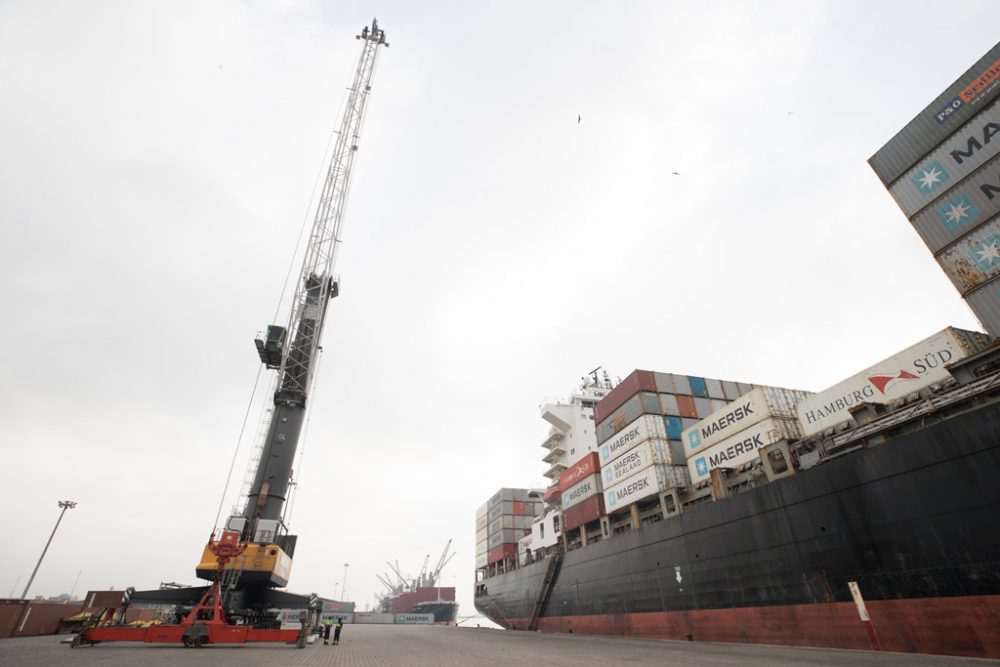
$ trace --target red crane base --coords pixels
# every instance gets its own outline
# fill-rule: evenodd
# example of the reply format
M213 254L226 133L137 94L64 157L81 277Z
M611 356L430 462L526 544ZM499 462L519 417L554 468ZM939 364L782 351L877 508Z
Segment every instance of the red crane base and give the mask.
M159 625L146 628L124 627L98 627L86 629L74 640L73 646L84 644L92 645L105 641L132 641L150 643L180 643L189 647L200 647L207 644L240 644L254 642L282 642L304 648L306 641L305 628L297 629L255 629L249 626L229 625L208 625L198 623L190 625Z
M209 547L218 557L219 571L214 582L210 585L197 605L176 625L156 625L144 628L139 627L98 625L94 627L85 626L71 644L73 648L85 644L92 645L104 641L139 641L147 643L181 643L187 647L200 647L207 644L242 644L252 642L282 642L304 648L306 644L306 623L304 613L298 630L257 629L244 625L235 625L228 622L223 608L220 582L222 569L228 559L241 553L246 547L246 543L239 543L239 533L225 531L218 542L210 538Z

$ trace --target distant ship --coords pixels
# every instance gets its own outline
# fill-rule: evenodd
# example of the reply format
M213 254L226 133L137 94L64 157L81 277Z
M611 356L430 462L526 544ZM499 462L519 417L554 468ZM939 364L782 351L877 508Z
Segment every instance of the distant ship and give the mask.
M429 554L425 559L421 573L415 578L410 579L401 574L398 564L387 563L394 574L376 575L380 582L389 590L380 598L378 606L383 613L392 613L433 614L435 624L455 624L458 616L458 605L455 587L440 587L436 585L440 578L441 571L455 554L448 554L452 541L449 540L434 570L428 572Z

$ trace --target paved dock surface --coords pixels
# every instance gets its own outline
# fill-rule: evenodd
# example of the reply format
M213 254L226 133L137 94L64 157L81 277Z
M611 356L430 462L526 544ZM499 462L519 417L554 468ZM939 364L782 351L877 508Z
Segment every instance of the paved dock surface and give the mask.
M25 665L66 666L137 666L145 667L201 665L213 667L248 667L256 664L271 667L457 667L540 666L579 667L586 665L655 665L763 667L817 665L834 665L930 667L956 667L968 665L1000 665L1000 661L893 653L882 653L737 644L677 642L610 637L546 634L482 629L417 626L346 625L340 646L325 646L320 642L302 649L281 645L212 646L189 650L178 646L111 643L73 649L59 642L66 636L51 636L0 640L0 665L7 667Z

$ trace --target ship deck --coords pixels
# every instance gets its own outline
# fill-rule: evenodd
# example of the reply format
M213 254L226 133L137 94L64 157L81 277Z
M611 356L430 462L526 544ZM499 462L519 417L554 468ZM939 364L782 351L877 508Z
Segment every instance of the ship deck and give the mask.
M61 642L65 635L0 640L0 664L14 666L44 665L48 666L131 665L142 664L146 667L200 665L243 667L248 664L268 664L277 667L363 665L367 667L493 667L498 664L543 666L601 664L663 665L669 664L753 667L824 665L939 667L982 665L1000 666L1000 661L927 655L700 642L671 641L433 626L345 625L340 646L311 645L302 650L283 645L210 646L200 649L126 642L72 649Z

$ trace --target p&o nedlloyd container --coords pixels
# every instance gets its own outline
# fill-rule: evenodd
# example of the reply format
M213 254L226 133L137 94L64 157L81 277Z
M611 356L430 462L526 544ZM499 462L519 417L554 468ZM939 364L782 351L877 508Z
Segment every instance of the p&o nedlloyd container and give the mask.
M946 366L986 348L990 343L989 337L981 333L949 327L827 389L804 400L796 406L804 438L851 421L850 409L862 403L885 404L918 391L932 384L953 379Z
M758 387L684 431L682 437L688 457L724 440L757 423L770 417L796 419L796 405L811 396L812 392L771 387Z

